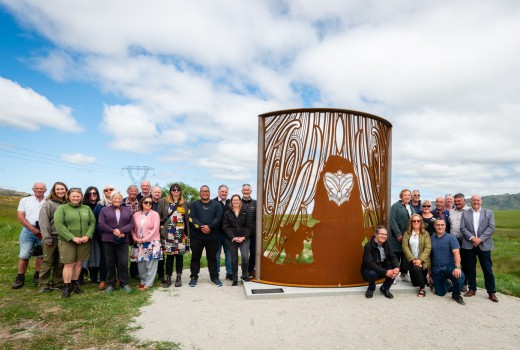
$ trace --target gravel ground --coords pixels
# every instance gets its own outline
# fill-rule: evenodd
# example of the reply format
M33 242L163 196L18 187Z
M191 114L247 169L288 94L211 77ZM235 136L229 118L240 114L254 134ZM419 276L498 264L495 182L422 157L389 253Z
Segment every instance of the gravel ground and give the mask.
M426 298L417 298L415 294L394 292L394 300L386 299L377 289L372 300L358 294L274 299L247 300L242 286L232 288L227 280L222 289L210 284L207 269L203 269L196 288L188 287L189 272L183 275L183 288L158 288L153 292L151 304L142 308L140 316L134 319L139 328L135 335L141 340L169 341L180 343L182 349L395 349L445 349L520 349L520 299L500 294L498 303L489 302L485 290L479 289L475 297L465 299L466 305L462 306L452 301L450 296L438 297L428 291Z

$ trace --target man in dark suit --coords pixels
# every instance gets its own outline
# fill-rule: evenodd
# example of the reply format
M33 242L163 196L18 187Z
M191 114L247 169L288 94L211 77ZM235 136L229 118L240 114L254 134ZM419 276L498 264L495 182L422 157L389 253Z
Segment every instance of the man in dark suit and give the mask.
M493 211L482 207L482 200L480 195L475 194L471 198L471 209L463 212L461 217L460 230L463 236L462 242L463 270L467 277L469 286L469 290L463 295L467 297L475 296L476 290L476 264L477 256L483 271L485 286L490 300L494 302L499 302L496 296L495 281L492 269L491 250L495 247L492 236L495 229L495 223Z

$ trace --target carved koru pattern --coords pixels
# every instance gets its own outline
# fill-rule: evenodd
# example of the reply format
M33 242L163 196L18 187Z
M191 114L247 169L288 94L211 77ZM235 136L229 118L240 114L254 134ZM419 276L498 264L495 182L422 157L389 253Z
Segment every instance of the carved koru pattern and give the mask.
M330 286L363 284L359 271L362 254L362 243L371 237L374 228L380 224L386 224L390 178L391 124L379 117L355 111L332 109L302 109L274 112L260 115L260 149L262 154L259 164L264 174L259 180L262 209L262 238L260 276L262 280L285 284Z

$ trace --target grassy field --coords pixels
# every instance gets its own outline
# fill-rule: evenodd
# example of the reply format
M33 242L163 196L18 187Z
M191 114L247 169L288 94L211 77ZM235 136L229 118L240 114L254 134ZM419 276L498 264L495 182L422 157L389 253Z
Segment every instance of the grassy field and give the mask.
M117 292L107 296L93 285L86 285L82 287L86 292L82 295L75 295L68 299L62 300L59 292L41 294L31 280L35 262L31 260L25 287L17 291L10 289L16 275L16 266L18 259L18 236L21 228L16 219L16 209L20 198L0 196L0 273L0 349L84 349L88 348L113 349L178 349L182 345L168 342L139 342L132 336L136 326L130 320L138 314L140 307L149 303L150 293L136 290L130 295ZM520 297L520 211L495 211L497 226L494 236L496 248L493 252L493 260L498 292ZM478 278L478 286L483 288L483 278L480 272ZM185 266L189 266L189 256L185 256ZM132 287L138 282L132 280Z

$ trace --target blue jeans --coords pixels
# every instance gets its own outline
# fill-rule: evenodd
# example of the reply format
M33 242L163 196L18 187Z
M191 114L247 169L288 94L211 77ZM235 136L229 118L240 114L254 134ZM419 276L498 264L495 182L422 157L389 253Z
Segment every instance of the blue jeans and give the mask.
M441 271L437 273L432 272L431 277L434 283L435 290L435 294L440 296L444 296L448 291L450 287L447 279L451 280L453 285L452 290L452 298L457 299L461 296L460 290L463 284L465 276L461 270L461 275L458 279L452 275L453 269L450 271Z
M230 254L229 250L225 242L226 240L225 235L221 233L219 235L218 250L216 255L217 263L217 272L219 275L220 271L220 260L222 248L224 249L225 261L226 275L232 275L231 257Z
M477 287L476 282L476 260L478 259L484 275L485 287L488 294L496 293L494 274L493 275L492 268L491 251L482 251L479 247L471 249L461 249L462 263L463 271L467 276L469 288L471 290L476 291Z
M27 228L23 227L19 237L19 244L20 248L19 259L29 260L32 255L33 250L35 246L42 244L42 241Z
M233 280L236 281L238 280L238 261L239 259L238 254L238 250L240 250L241 259L241 263L242 277L248 277L249 255L249 250L250 240L248 239L243 242L239 244L228 239L226 239L226 244L230 252L231 256Z

